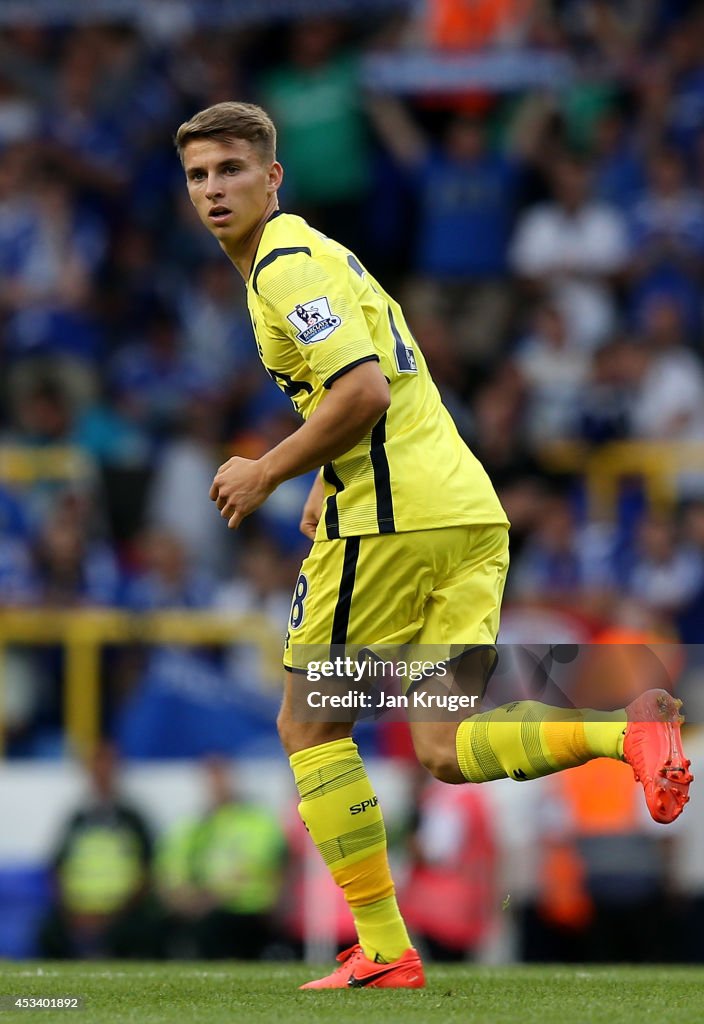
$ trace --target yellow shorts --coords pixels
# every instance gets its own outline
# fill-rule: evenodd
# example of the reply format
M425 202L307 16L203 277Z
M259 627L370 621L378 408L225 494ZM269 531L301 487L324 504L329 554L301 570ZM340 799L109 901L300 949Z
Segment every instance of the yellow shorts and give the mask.
M352 645L373 646L415 644L450 648L494 643L499 629L500 609L508 567L508 528L503 525L476 525L316 542L302 565L294 593L284 655L284 666L289 669L302 665L293 650L300 646Z

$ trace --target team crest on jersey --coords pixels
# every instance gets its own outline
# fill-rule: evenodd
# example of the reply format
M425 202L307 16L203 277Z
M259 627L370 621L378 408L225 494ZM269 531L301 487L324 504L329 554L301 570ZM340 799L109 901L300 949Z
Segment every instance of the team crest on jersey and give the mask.
M328 338L341 323L341 319L332 313L327 297L323 296L319 298L296 306L287 318L297 330L297 337L304 344L308 345L323 341Z

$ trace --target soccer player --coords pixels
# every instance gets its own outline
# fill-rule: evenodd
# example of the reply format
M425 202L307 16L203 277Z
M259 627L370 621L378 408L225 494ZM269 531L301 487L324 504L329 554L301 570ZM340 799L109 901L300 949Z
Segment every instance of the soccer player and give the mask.
M296 712L295 647L355 644L429 644L478 651L474 671L488 675L508 563L508 522L486 473L458 435L399 307L348 249L277 207L283 171L275 152L276 130L266 112L254 105L226 101L202 111L180 126L175 139L192 204L243 278L260 358L273 381L287 394L305 422L260 459L230 458L216 473L210 494L230 528L236 528L285 480L322 467L304 507L301 528L314 542L296 584L284 656L285 690L277 726L300 793L302 819L352 910L359 940L330 975L303 988L375 987L422 988L424 970L400 916L388 864L383 817L352 736L352 722L311 721ZM531 779L603 756L628 761L643 785L651 815L660 822L673 821L686 803L691 776L681 747L679 703L664 690L651 690L621 711L597 714L522 701L457 720L411 722L416 755L435 777L448 783L481 782L500 778Z

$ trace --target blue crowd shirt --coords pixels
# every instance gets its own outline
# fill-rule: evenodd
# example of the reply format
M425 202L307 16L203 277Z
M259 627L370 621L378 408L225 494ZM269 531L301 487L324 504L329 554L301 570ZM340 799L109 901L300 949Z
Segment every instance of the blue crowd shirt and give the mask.
M440 151L433 151L417 170L416 177L419 199L419 219L416 269L422 273L437 276L492 277L505 274L507 265L507 249L513 222L518 171L518 166L499 154L488 154L471 163L453 161Z

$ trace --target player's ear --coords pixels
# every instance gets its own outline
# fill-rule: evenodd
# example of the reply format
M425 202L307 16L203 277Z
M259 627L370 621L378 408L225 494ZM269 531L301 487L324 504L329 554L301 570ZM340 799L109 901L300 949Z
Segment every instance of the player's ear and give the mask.
M283 179L283 166L275 160L269 167L268 176L268 185L271 192L277 191L281 186Z

